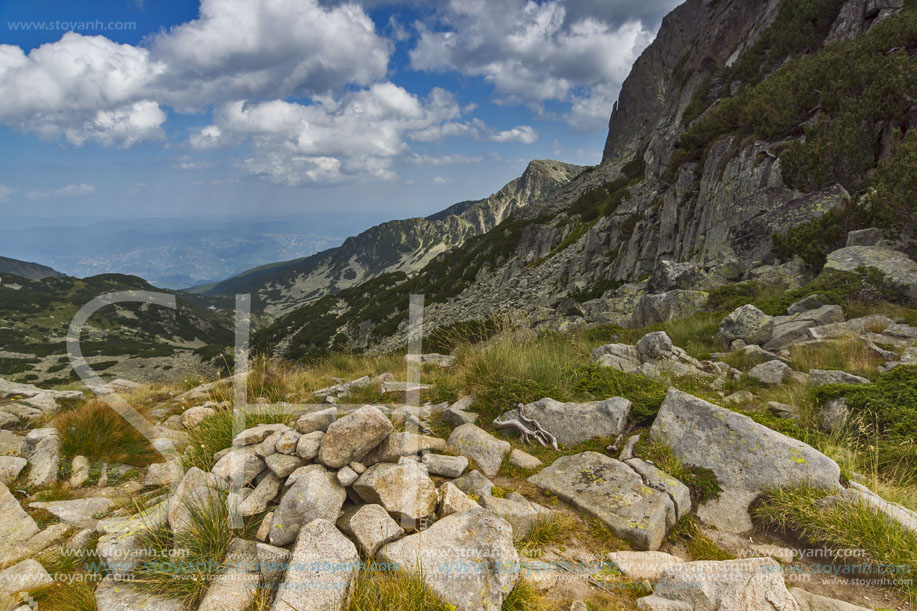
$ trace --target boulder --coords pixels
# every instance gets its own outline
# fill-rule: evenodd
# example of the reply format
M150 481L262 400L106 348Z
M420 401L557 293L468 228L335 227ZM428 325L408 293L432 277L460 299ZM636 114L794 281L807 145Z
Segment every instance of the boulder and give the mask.
M738 338L748 344L763 344L770 338L773 328L773 318L765 314L759 309L753 305L747 304L736 309L723 320L720 326L720 335L727 347Z
M618 551L606 555L604 560L613 564L624 576L636 581L646 580L655 582L659 577L662 571L670 566L685 562L682 558L662 552L654 551Z
M847 384L852 385L869 383L869 379L839 370L830 370L810 369L808 383L811 386L819 386L833 384Z
M515 467L526 470L531 470L536 469L542 466L542 461L536 457L529 454L521 450L514 448L510 453L508 459L509 464Z
M371 384L371 379L367 376L362 377L348 382L341 383L312 392L314 396L321 398L338 398L346 396L355 389L367 386Z
M409 382L391 381L385 381L380 386L380 393L384 394L391 393L402 393L417 392L431 389L433 385Z
M263 424L245 430L238 434L233 440L232 444L234 447L247 446L260 443L276 432L290 429L285 424Z
M465 424L455 429L448 439L447 450L455 454L463 456L474 462L487 477L494 477L498 472L504 458L512 448L510 443L499 439L473 424Z
M300 416L295 425L295 429L301 434L308 434L318 431L325 432L330 425L337 419L337 407L330 408L314 412Z
M647 486L664 493L668 495L674 504L676 512L676 519L680 519L689 513L692 506L690 490L685 484L653 465L639 458L630 458L624 462L641 476Z
M360 567L359 553L353 543L337 530L333 522L326 519L315 519L305 524L298 534L283 581L279 586L271 611L336 611L342 608L350 592L350 586Z
M450 456L427 453L422 456L422 463L426 466L429 473L450 478L455 478L460 477L467 467L469 463L468 459L463 456Z
M640 300L634 312L631 322L632 326L638 328L678 319L682 319L705 310L710 295L704 291L682 290L673 290L664 293L644 295Z
M625 372L630 372L640 366L642 361L640 355L637 350L636 346L627 344L607 344L593 350L592 355L592 360L601 366L613 368Z
M706 274L696 265L690 262L678 262L667 260L660 260L656 264L648 281L646 289L647 293L662 293L678 289L685 290L702 289L707 287L708 281Z
M134 611L140 609L144 611L184 611L184 607L180 601L160 597L143 590L136 584L129 581L122 581L115 579L111 576L107 576L99 584L94 593L97 611Z
M242 516L251 516L264 512L272 501L276 498L280 491L283 484L282 479L273 473L267 473L257 485L253 491L246 496L239 506L239 510Z
M663 570L653 589L652 596L637 599L637 608L649 611L741 611L756 609L778 611L799 611L799 606L784 585L783 574L779 564L772 559L753 558L718 562L703 561L674 564Z
M336 475L339 484L345 488L351 486L358 478L360 475L349 466L345 466L338 471Z
M317 519L332 521L336 520L346 498L346 491L337 481L336 474L328 471L320 465L308 465L297 470L287 482L290 487L284 494L275 512L270 531L270 544L280 546L288 545L294 541L303 525Z
M787 313L790 315L797 314L808 311L817 309L827 305L825 298L820 295L809 295L809 296L788 306Z
M181 422L185 429L193 429L200 425L206 418L215 415L215 410L209 407L200 406L196 406L190 408L181 414Z
M256 554L259 571L264 585L273 589L275 589L283 577L288 565L291 552L284 548L278 547L263 543L256 544Z
M360 461L371 450L386 438L394 427L386 416L377 407L365 406L343 417L331 424L322 440L318 456L319 461L329 467L337 469L353 461Z
M240 487L248 484L254 480L266 467L265 461L249 449L245 448L231 451L218 460L210 472L225 483L237 483Z
M882 245L884 236L882 230L878 228L865 228L867 229L856 230L848 232L845 247L858 246L878 246ZM875 1L868 3L875 5ZM883 0L879 1L883 3ZM869 10L868 6L867 11Z
M880 246L850 246L828 253L823 271L837 270L839 271L856 272L860 267L879 272L893 283L903 286L911 299L917 299L917 263L904 253Z
M354 482L353 489L364 502L381 505L407 528L415 528L418 521L435 512L437 500L436 487L425 471L416 462L406 461L400 464L381 463L371 466Z
M468 495L479 498L491 495L494 484L479 471L474 470L456 479L452 482L461 490Z
M0 484L0 514L4 519L0 521L0 547L12 549L26 541L38 533L40 529L32 518L24 510L5 484Z
M246 611L254 599L260 582L255 542L234 538L230 543L223 565L223 569L210 583L197 611Z
M60 443L57 429L53 428L32 429L26 436L22 448L22 454L30 462L30 468L27 478L27 483L39 489L48 488L57 482L60 458Z
M415 354L409 354L405 355L404 359L405 363L418 362L425 365L431 365L446 368L454 366L456 362L455 356L432 353L419 355Z
M746 373L749 377L765 385L778 385L783 383L786 379L792 375L793 371L787 364L779 360L773 360L757 365Z
M747 513L748 504L763 491L773 488L805 484L822 488L839 489L840 469L836 463L810 446L758 424L748 417L720 407L671 387L650 430L651 438L668 444L683 463L709 468L714 472L723 491L716 503L708 503L700 507L713 512L707 514L722 531L751 525Z
M840 397L827 402L818 414L819 424L821 428L828 432L834 432L842 429L845 425L849 416L849 410L845 397Z
M271 455L264 459L269 470L276 476L282 479L287 477L297 469L304 465L305 461L298 456L293 456L285 454L276 453Z
M482 506L504 519L512 526L514 540L520 540L530 535L536 526L540 523L553 521L553 512L546 508L530 502L519 494L509 497L503 498L488 496L481 499Z
M162 463L154 463L148 466L144 482L144 486L151 487L171 485L181 480L184 474L184 470L180 458Z
M0 602L7 595L19 592L24 592L44 586L51 585L54 581L43 566L36 559L29 559L19 563L0 572Z
M137 514L100 520L96 525L96 531L101 534L96 546L96 553L105 564L109 572L115 576L125 576L131 573L134 567L144 557L145 549L140 535L148 529L160 527L168 518L168 500Z
M19 475L28 462L25 458L13 456L0 456L0 484L8 485L18 478Z
M797 587L789 588L789 591L798 604L800 611L871 611L870 609L835 599L814 594Z
M382 560L398 564L406 570L419 573L425 584L445 602L455 607L457 611L499 611L518 579L520 573L512 568L518 561L518 555L513 545L512 529L509 523L481 507L470 511L452 514L438 521L426 530L383 546L376 556Z
M660 546L667 531L676 521L676 510L672 500L667 494L646 486L641 476L625 463L595 452L585 452L580 454L558 458L554 463L531 477L527 481L553 494L583 511L598 518L616 534L641 549L655 550Z
M365 557L372 558L382 545L401 538L405 532L390 516L384 507L374 504L362 505L351 513L347 513L336 523L345 532L352 535Z
M171 530L175 533L184 533L191 529L193 524L192 515L214 504L223 502L222 493L226 488L225 482L217 476L211 473L206 473L195 467L191 467L185 474L168 501L168 519Z
M315 431L315 432L303 434L298 440L295 452L297 456L307 461L312 461L317 457L320 449L322 440L325 434L321 431Z
M79 528L94 526L97 520L94 516L108 511L115 503L112 499L101 497L93 497L73 500L68 500L44 502L31 502L29 507L46 510L63 522Z
M786 316L778 316L773 319L774 326L770 337L764 345L765 349L773 351L781 349L795 342L809 339L812 335L810 331L813 327L842 323L845 319L842 307L835 305L827 305L816 309L803 311L799 313Z
M476 413L452 406L450 406L443 414L442 419L444 422L453 426L460 426L464 424L471 424L475 423L478 417Z
M674 355L674 346L672 341L664 331L658 331L645 334L636 344L637 351L642 361L651 360L660 360L670 358Z
M446 482L438 489L438 505L439 517L442 518L455 513L461 513L479 507L477 503L451 482Z
M301 434L296 431L289 430L282 432L275 444L275 451L282 454L290 455L294 454Z
M359 461L368 466L381 462L397 462L402 456L417 455L425 452L436 451L442 451L445 447L446 441L440 438L409 432L393 432Z
M631 407L630 401L621 397L616 397L605 400L582 403L561 403L548 397L502 414L500 420L504 421L516 417L519 412L525 417L536 421L545 430L554 435L559 444L572 447L594 438L613 437L623 432Z

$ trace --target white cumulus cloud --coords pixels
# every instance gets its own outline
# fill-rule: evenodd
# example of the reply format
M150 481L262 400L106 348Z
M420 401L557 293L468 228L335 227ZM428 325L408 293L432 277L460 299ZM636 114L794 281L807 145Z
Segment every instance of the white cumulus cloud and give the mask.
M88 195L95 192L96 186L84 183L66 185L63 187L49 191L37 190L32 190L27 193L27 197L32 200L39 199L61 197L70 197Z
M531 126L519 126L508 130L500 131L492 134L490 137L491 140L497 142L518 142L528 144L535 143L538 139L538 134Z
M564 118L577 129L587 130L599 128L599 108L603 109L605 124L612 104L635 59L652 40L653 32L639 20L633 19L618 23L601 19L577 2L575 18L568 17L568 3L558 0L537 3L523 0L492 2L485 0L450 0L441 10L439 28L418 22L419 41L411 53L411 63L415 69L433 71L457 71L464 74L483 77L503 100L539 106L546 101L558 100L571 104L571 110Z
M9 201L10 197L15 191L15 189L6 186L0 183L0 202L4 202Z

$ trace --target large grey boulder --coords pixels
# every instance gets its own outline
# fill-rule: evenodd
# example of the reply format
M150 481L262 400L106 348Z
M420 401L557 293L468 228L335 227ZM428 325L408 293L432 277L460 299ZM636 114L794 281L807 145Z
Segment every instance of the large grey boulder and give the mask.
M300 416L295 425L296 430L301 434L308 434L318 431L325 432L330 425L337 419L337 407L331 407L326 409L314 412Z
M606 555L605 560L611 563L625 576L633 580L643 580L656 581L663 570L675 564L680 564L684 562L682 558L662 552L654 551L618 551Z
M723 320L720 327L720 336L728 347L734 340L741 340L748 344L762 344L769 340L773 329L773 318L769 316L753 305L747 304L736 309Z
M860 267L879 272L892 282L905 287L908 295L911 299L917 299L917 263L905 253L878 246L851 246L828 253L824 271L834 270L856 272Z
M678 262L667 260L660 260L656 264L647 283L647 293L662 293L676 289L691 290L707 288L708 282L707 276L696 264L689 262Z
M144 611L185 611L181 601L159 597L144 590L136 584L129 581L122 581L115 579L111 576L107 576L98 586L94 593L97 611L134 611L140 609Z
M42 509L54 515L63 522L79 528L94 526L98 520L93 516L106 512L116 504L113 499L102 497L93 497L73 500L42 502L33 502L28 505L33 508Z
M0 602L9 594L24 592L41 587L50 585L55 582L45 568L36 559L29 559L21 562L0 572Z
M593 350L592 355L592 360L601 366L613 368L628 373L639 367L642 362L641 358L636 346L628 344L607 344Z
M297 443L297 446L295 451L297 456L307 461L312 461L317 457L320 449L322 440L325 434L321 431L316 431L311 433L302 434Z
M466 494L479 498L491 495L494 484L479 471L474 470L454 480L452 483Z
M242 539L234 538L230 543L223 565L223 570L211 582L203 599L196 611L246 611L254 598L260 582L255 542Z
M39 532L39 528L33 518L29 516L9 490L5 484L0 484L0 514L3 518L0 522L0 547L11 549L23 543Z
M240 486L245 486L251 482L266 469L265 460L247 448L230 451L217 461L210 472L222 481L228 483L236 483Z
M689 513L692 506L690 490L685 484L653 465L639 458L630 458L623 461L641 476L647 486L664 493L670 497L674 504L676 512L676 519L679 519Z
M316 519L309 522L299 531L283 581L279 586L271 611L339 611L349 595L351 582L359 570L359 555L353 543L337 530L333 522L325 519Z
M60 443L57 429L53 428L33 429L27 434L23 443L22 454L29 462L31 466L27 479L27 483L37 488L48 488L57 482L60 459Z
M188 532L193 526L193 516L218 504L224 502L223 495L226 485L222 479L211 473L206 473L195 467L191 467L185 474L168 501L168 519L171 530L175 533L181 533Z
M562 403L550 398L545 398L504 413L499 419L503 421L514 418L520 413L525 417L536 421L545 430L552 434L560 444L570 447L578 445L591 439L603 437L613 437L623 432L631 407L631 402L619 396L605 400L582 403Z
M511 451L511 444L497 438L473 424L465 424L455 429L450 435L446 449L455 454L463 456L474 462L487 477L495 477L498 472L504 458Z
M289 489L284 494L275 512L270 531L270 544L277 546L283 546L293 542L303 525L317 519L322 519L332 521L336 520L346 498L346 491L337 481L336 474L327 470L320 465L308 465L299 469L290 476L293 481Z
M399 564L403 569L419 572L425 582L440 598L460 611L499 611L505 598L512 590L520 573L512 568L518 561L518 555L513 545L512 528L506 521L487 510L479 508L444 517L422 533L409 536L382 547L376 555L382 560Z
M480 506L459 488L451 482L446 482L440 486L438 493L438 510L440 518L457 513L468 511L476 508Z
M743 530L750 526L747 511L748 505L763 491L774 488L804 484L822 488L839 489L840 468L834 461L807 445L754 422L751 418L720 407L671 387L650 430L651 438L668 444L683 463L709 468L715 473L722 490L719 500L700 507L709 513L700 515L722 530Z
M353 461L359 461L371 450L386 438L394 427L386 416L377 407L365 406L339 419L329 426L322 440L318 456L319 461L331 468L337 469Z
M434 513L436 508L437 496L435 484L419 464L412 461L406 461L400 464L379 463L369 467L354 483L352 488L364 502L381 505L407 528L415 528L419 520Z
M659 548L667 531L676 521L676 510L672 499L665 493L654 489L646 485L640 475L625 463L595 452L587 452L558 458L555 462L527 480L541 489L546 490L583 511L600 519L616 534L641 549L655 550Z
M102 534L96 545L96 553L105 564L110 574L117 576L124 576L130 574L137 563L144 558L144 545L140 537L146 529L157 528L168 520L168 500L137 514L100 520L96 525L96 531Z
M779 360L773 360L754 366L747 374L749 377L765 385L777 385L781 384L792 375L793 371L787 364Z
M422 453L434 451L442 451L445 447L446 441L440 438L409 432L392 432L384 440L359 461L367 466L380 462L397 462L403 456L418 455Z
M817 386L835 384L845 384L852 385L869 383L869 379L839 370L830 370L810 369L809 373L808 385Z
M276 432L288 430L290 428L283 424L278 423L276 424L263 424L252 427L241 432L233 439L232 445L236 447L254 445L260 443Z
M848 603L843 601L814 594L797 587L789 588L790 593L799 605L800 611L871 611L870 609Z
M709 294L703 291L683 290L672 290L664 293L644 295L640 300L632 317L631 324L637 328L668 321L682 319L704 310L709 299Z
M826 325L844 323L845 317L842 307L835 305L826 305L821 307L786 316L778 316L773 319L773 329L770 337L764 345L765 350L779 350L793 343L810 339L812 328Z
M401 538L405 531L390 516L384 507L374 504L368 504L358 507L354 512L347 512L337 521L337 525L345 532L350 534L366 557L372 558L382 545Z
M25 458L13 456L0 456L0 483L7 485L11 484L19 475L27 464L27 460Z
M469 463L468 459L463 456L451 456L428 453L423 455L422 462L427 468L428 472L435 475L440 475L449 478L455 478L460 477L467 467Z
M253 491L246 496L239 505L239 510L242 516L249 516L264 512L270 503L276 498L280 491L283 484L282 479L272 473L268 473L262 478Z
M521 495L514 493L504 498L489 496L481 498L481 506L492 511L510 524L513 530L513 536L515 540L521 540L528 536L541 523L546 523L553 520L553 512L545 507L529 501Z
M653 595L637 600L637 608L649 611L745 611L756 610L779 611L799 611L799 606L786 588L781 567L774 559L752 558L720 562L703 561L675 564L663 570L653 589Z

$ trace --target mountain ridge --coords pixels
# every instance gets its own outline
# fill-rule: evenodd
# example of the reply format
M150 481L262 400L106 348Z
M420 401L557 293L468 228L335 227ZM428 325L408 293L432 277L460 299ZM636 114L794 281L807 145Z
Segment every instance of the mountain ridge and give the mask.
M486 199L460 202L428 217L388 221L346 239L342 245L305 258L261 266L220 282L203 292L209 295L254 294L257 308L271 315L280 315L314 301L327 294L355 286L386 273L401 272L411 274L422 268L436 256L465 242L468 238L487 232L515 212L555 192L585 168L551 160L535 160L530 163L522 175Z

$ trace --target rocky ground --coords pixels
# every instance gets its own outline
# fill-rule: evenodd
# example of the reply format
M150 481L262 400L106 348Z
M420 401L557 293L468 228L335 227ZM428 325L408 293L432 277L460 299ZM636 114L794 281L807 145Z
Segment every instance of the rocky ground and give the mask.
M80 390L56 391L0 381L1 505L0 589L12 608L33 599L44 609L389 609L420 600L420 608L487 609L909 609L914 587L882 580L889 561L895 559L899 579L912 580L917 537L912 494L886 500L878 493L890 479L852 470L861 463L838 459L839 436L856 418L855 389L870 388L895 371L916 375L917 328L880 314L848 319L844 308L813 294L791 305L784 316L769 316L748 303L721 319L717 333L724 350L699 359L675 344L665 331L648 331L634 343L604 343L591 350L591 371L637 382L631 390L590 400L559 401L550 397L498 408L485 397L462 396L417 407L393 400L415 393L438 400L456 391L458 372L499 347L420 358L428 384L399 383L409 359L372 362L397 370L329 381L327 372L256 369L246 384L253 399L233 429L231 378L188 390L115 381L98 393L122 393L148 422L149 459L131 464L108 462L79 427L104 429L104 420L79 419L88 404ZM821 538L799 530L793 493L824 515L846 516L849 538ZM840 350L840 340L871 356L872 369L853 372L800 365L799 354L818 355ZM770 400L813 388L847 389L851 405L842 397L817 406ZM379 583L397 578L393 566L412 576L396 596ZM641 386L659 389L659 403L647 414ZM808 444L797 431L809 420L822 432ZM73 439L84 440L87 456L77 453ZM773 513L790 515L778 529ZM392 599L360 607L375 596Z

